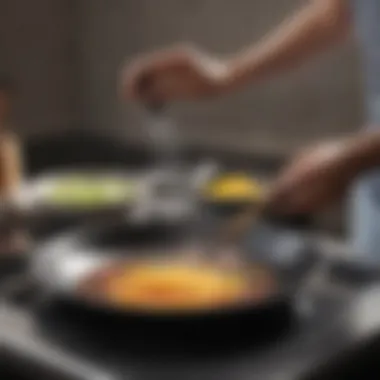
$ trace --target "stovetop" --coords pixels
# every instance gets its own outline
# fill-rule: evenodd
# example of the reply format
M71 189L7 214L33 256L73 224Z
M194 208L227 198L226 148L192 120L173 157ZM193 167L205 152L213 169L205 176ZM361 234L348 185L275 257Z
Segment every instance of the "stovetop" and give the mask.
M380 326L380 322L373 316L373 310L363 314L365 301L369 296L372 302L378 289L374 284L350 283L347 279L341 281L325 271L314 285L299 299L296 320L260 340L249 325L242 325L240 338L221 343L209 337L199 345L191 346L179 336L174 345L166 345L165 337L152 345L141 332L124 331L121 326L111 326L106 330L100 321L69 307L50 302L48 297L30 283L26 277L10 277L2 287L4 299L0 316L3 344L3 361L28 378L76 379L91 380L102 379L155 380L186 379L209 380L258 379L269 380L301 378L311 368L350 348Z

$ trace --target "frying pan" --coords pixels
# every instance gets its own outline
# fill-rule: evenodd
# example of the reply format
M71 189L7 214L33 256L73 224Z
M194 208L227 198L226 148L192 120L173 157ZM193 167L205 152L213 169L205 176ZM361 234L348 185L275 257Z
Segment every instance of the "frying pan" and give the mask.
M298 286L315 262L316 258L307 236L302 232L264 222L254 228L241 242L237 248L244 268L259 265L277 282L276 290L264 299L233 304L227 307L213 308L183 312L176 310L165 312L144 311L118 307L98 297L91 296L87 293L79 291L81 285L96 272L116 263L136 259L158 257L164 253L175 255L188 249L192 243L189 239L189 227L187 223L161 222L152 222L136 223L126 220L83 227L52 239L42 246L32 260L32 274L52 299L62 303L109 317L120 318L125 321L136 321L171 325L181 323L192 325L198 321L216 323L222 320L235 321L243 319L265 324L270 321L269 316L278 316L282 319L287 319L293 314ZM200 248L205 242L201 237L197 243Z

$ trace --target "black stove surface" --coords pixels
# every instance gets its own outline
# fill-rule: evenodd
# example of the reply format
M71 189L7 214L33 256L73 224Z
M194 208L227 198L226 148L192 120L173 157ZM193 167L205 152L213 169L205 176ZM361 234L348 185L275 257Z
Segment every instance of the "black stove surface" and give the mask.
M306 296L300 298L296 322L272 325L271 334L261 334L247 321L234 329L238 337L225 334L228 338L208 334L206 339L201 336L195 337L190 334L176 337L162 336L157 339L148 339L144 331L131 331L115 324L106 328L103 320L91 317L65 305L52 303L38 289L34 289L18 280L17 287L8 289L9 295L0 315L4 341L6 363L14 367L28 378L39 378L50 375L52 379L114 379L149 380L192 379L201 380L290 379L300 378L310 369L352 346L380 324L376 319L368 322L359 317L357 309L364 295L368 296L367 286L357 285L349 286L346 279L344 285L335 279L324 278Z
M301 286L295 317L291 318L268 320L265 330L246 319L210 330L201 330L190 325L186 330L173 335L163 331L152 332L148 325L131 327L102 319L62 304L54 303L24 275L25 268L18 268L19 275L7 275L5 284L0 284L0 295L3 301L0 305L0 344L0 368L10 368L28 379L77 380L117 379L138 380L246 380L250 379L269 380L294 380L300 378L312 368L357 344L380 326L380 314L376 319L376 299L380 299L376 291L376 277L369 280L364 276L353 279L350 272L332 271L328 260L319 260L323 265L317 264ZM264 257L285 270L291 276L298 276L314 259L316 253L318 257L328 256L328 252L321 252L314 240L305 235L281 228L275 229L264 224L256 226L245 244L255 247ZM369 307L363 304L365 297L370 298ZM370 308L364 316L361 311ZM310 259L298 261L300 257Z
M43 293L18 277L9 288L1 286L2 270L0 276L0 290L6 302L0 305L0 379L15 379L16 373L26 379L71 380L204 380L296 380L306 372L338 354L355 346L380 328L379 302L373 300L380 299L379 290L361 278L353 284L350 271L346 271L342 282L340 269L334 279L322 278L300 305L300 312L294 324L286 323L273 329L271 335L264 334L264 339L258 339L258 332L246 324L241 326L238 339L229 338L228 342L220 343L220 339L208 339L201 347L195 344L189 353L189 342L181 337L172 345L149 346L144 338L135 333L130 346L131 332L113 328L105 330L96 322L74 311L47 303ZM69 148L71 164L119 164L123 161L129 167L131 159L137 166L145 165L149 158L141 157L141 148L136 149L120 146L117 141L108 143L104 137L94 138L82 134L71 136L71 131L68 136L54 137L53 141L41 141L40 137L37 144L30 152L31 171L35 173L47 170L47 165L54 169L68 166L66 153ZM254 161L252 157L242 159L232 156L228 157L224 154L211 154L229 165L222 165L225 170L246 167L249 172ZM267 165L261 160L257 160L257 169L265 177L278 163ZM67 225L65 220L64 225L49 225L48 231L35 231L38 236L45 237ZM282 259L291 262L294 248L299 243L293 239L285 239L292 244L286 244L288 254ZM24 270L22 260L12 264L12 269ZM276 244L283 246L281 238ZM136 339L140 338L140 345L136 344ZM268 248L266 241L261 246ZM6 280L13 277L7 274ZM334 380L341 379L337 375ZM264 231L259 231L261 237Z

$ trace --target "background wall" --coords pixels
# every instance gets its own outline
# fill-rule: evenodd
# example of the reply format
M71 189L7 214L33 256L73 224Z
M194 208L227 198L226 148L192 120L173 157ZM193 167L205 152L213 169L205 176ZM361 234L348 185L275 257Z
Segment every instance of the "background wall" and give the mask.
M10 68L21 84L19 119L20 130L24 133L59 130L80 125L121 134L125 138L142 139L140 111L130 106L123 106L117 98L117 73L122 62L141 52L180 41L193 41L217 53L229 54L260 38L288 14L306 1L296 0L272 0L260 1L234 0L48 0L1 0L0 5L0 65ZM215 144L240 149L287 149L318 137L341 133L354 129L360 124L362 117L356 55L351 43L335 51L294 73L217 101L201 104L176 107L173 111L179 126L184 129L188 138L201 144Z
M73 18L73 0L35 0L31 1L19 0L0 0L0 70L8 71L16 78L19 84L19 94L17 114L17 128L24 134L31 134L68 128L76 122L75 90L73 79L77 69L75 46L73 38L72 22Z

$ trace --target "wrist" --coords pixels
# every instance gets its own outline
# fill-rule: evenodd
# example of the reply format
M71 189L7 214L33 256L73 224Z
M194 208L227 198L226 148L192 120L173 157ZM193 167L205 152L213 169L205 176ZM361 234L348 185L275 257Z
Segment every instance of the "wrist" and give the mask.
M230 59L226 61L226 72L224 86L228 89L234 89L256 80L258 77L257 66L252 56L250 56L248 61L247 57L242 57L238 56Z
M380 166L380 132L372 132L370 133L366 133L361 136L350 139L347 145L349 147L346 149L345 156L347 157L346 162L356 174L359 174L366 171Z
M223 65L222 69L221 69L216 76L216 80L218 89L218 92L223 93L229 93L233 91L237 88L239 84L238 82L237 69L234 62L232 62L229 60L225 60L222 65Z

